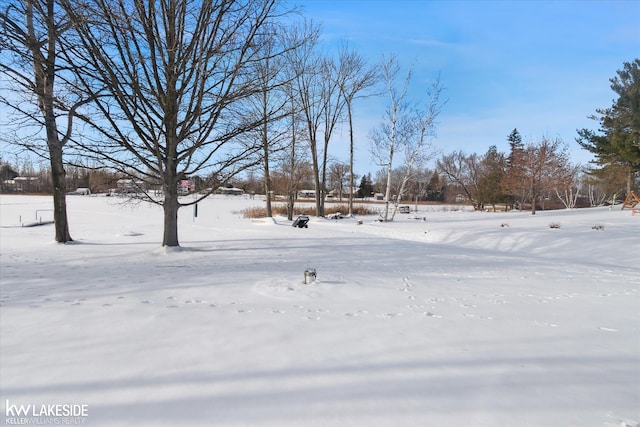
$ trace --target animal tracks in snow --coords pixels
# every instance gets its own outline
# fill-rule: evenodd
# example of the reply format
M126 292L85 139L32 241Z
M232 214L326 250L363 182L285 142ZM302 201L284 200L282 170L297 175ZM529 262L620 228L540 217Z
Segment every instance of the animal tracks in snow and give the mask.
M531 326L542 328L561 328L566 322L562 316L557 318L555 305L570 303L574 298L593 297L605 299L638 294L637 290L628 288L613 292L602 289L587 295L576 293L569 289L556 289L547 293L539 289L483 293L482 287L472 288L470 284L460 288L432 280L429 276L408 276L399 273L387 287L367 287L366 283L351 282L343 278L339 281L324 280L305 286L298 276L258 281L253 287L238 288L238 292L218 292L214 289L202 288L202 294L196 288L176 289L170 294L166 290L139 292L136 288L124 289L106 288L100 284L77 289L69 289L67 295L60 296L49 289L31 286L30 290L37 289L32 299L20 300L25 297L20 294L0 296L0 305L6 306L21 301L23 307L37 309L64 305L73 310L98 306L107 311L121 309L150 311L165 310L179 316L193 310L200 310L208 315L255 321L260 316L274 316L285 322L329 322L344 319L355 322L398 322L402 325L424 322L441 328L448 322L475 322L479 325L485 321L516 322L523 320L512 316L507 304L545 304L536 311L537 317L526 319ZM592 323L588 329L602 333L617 333L616 324L602 325ZM345 292L346 287L357 287L363 298L352 298L353 293Z

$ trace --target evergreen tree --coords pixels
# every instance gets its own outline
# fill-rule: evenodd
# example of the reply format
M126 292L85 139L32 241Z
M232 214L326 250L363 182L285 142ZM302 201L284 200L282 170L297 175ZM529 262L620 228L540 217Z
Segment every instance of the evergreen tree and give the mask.
M516 163L520 153L521 153L524 148L524 144L522 142L522 138L517 128L513 128L515 129L509 135L507 139L509 143L510 147L510 152L509 156L507 160L508 166L512 166Z
M598 172L605 173L623 167L626 171L626 193L632 191L635 183L635 177L640 171L640 58L630 62L625 62L623 69L617 71L617 76L610 80L612 90L619 96L610 109L596 109L597 114L589 117L599 122L600 128L597 132L587 129L578 130L577 142L584 148L594 154L596 158L594 163L600 166Z
M512 205L514 205L516 200L520 199L521 202L524 196L525 189L523 185L523 175L524 145L520 134L516 127L508 136L507 141L509 142L510 150L509 154L506 160L506 172L503 177L501 184L503 192L508 195Z
M372 180L371 173L362 176L358 191L358 197L363 198L370 197L373 192L373 184Z
M444 201L444 191L445 187L444 183L440 178L438 172L434 172L431 177L427 185L426 194L426 200L431 201Z
M484 206L488 204L494 207L498 203L504 202L506 198L502 190L501 183L503 180L506 172L505 163L505 157L503 153L498 152L496 145L490 147L486 154L482 157L480 167L480 175L478 178L478 198Z

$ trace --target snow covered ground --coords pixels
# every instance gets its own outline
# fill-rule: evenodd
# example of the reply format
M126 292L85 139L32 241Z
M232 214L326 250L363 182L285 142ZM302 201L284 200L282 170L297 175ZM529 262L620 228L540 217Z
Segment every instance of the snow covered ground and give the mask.
M638 426L640 422L640 217L618 207L546 212L477 213L430 207L411 215L399 214L393 223L375 223L375 217L334 220L312 218L308 229L293 228L288 220L258 221L243 218L239 211L262 202L240 198L216 198L200 203L196 219L190 207L180 210L180 249L161 249L162 211L147 204L121 205L118 198L77 196L67 197L73 244L53 244L53 226L19 227L23 223L51 219L51 197L1 195L0 200L0 367L1 423L81 423L94 426ZM305 268L317 269L317 282L303 285ZM84 404L84 415L68 411Z

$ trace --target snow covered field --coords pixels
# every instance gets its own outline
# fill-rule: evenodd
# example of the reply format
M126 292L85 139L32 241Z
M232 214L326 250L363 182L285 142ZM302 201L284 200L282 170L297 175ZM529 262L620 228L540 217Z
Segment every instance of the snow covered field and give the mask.
M176 250L161 249L162 215L160 208L144 204L121 206L117 198L69 196L68 206L73 244L53 244L53 226L20 227L20 223L51 219L52 200L47 197L1 195L0 200L0 367L1 423L82 423L93 426L638 426L640 421L640 217L618 207L546 212L475 213L431 207L412 215L397 215L395 223L377 223L374 217L336 220L312 219L308 229L296 229L285 218L261 222L242 218L239 210L262 203L242 198L216 198L200 203L197 219L189 207L180 211L179 237L182 247ZM303 273L308 266L317 270L317 282L304 286ZM84 406L85 414L57 412L64 407Z

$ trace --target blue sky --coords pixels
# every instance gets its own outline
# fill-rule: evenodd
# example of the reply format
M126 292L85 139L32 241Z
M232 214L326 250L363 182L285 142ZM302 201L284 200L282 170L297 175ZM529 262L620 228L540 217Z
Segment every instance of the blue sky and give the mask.
M457 150L481 154L494 144L502 151L508 151L507 136L515 127L519 130L525 142L536 141L543 137L560 138L569 145L574 162L585 164L593 157L575 143L577 128L597 129L597 122L586 118L598 108L608 108L616 96L608 82L626 62L640 56L640 1L470 1L298 0L292 3L302 6L302 14L322 27L322 48L332 50L345 41L374 64L384 55L396 55L404 71L413 65L411 95L418 101L439 74L448 100L440 116L435 143L445 153ZM379 169L371 160L367 135L380 121L386 101L385 97L361 100L355 110L357 148L356 173L365 173ZM339 160L348 161L348 128L339 130L329 152Z

